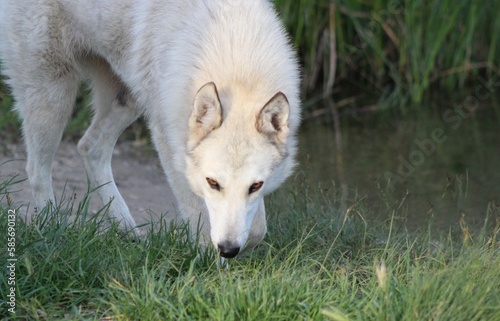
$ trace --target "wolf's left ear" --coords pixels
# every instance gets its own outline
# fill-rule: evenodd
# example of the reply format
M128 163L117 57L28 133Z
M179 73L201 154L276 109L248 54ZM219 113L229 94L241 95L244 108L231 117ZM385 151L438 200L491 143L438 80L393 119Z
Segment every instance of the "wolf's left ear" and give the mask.
M259 132L266 135L278 143L284 143L288 132L289 108L289 104L286 97L283 93L279 92L268 102L267 102L260 112L257 120L256 127Z
M210 133L221 125L222 121L222 108L215 83L211 82L201 87L195 97L192 113L189 120L189 150L195 146Z

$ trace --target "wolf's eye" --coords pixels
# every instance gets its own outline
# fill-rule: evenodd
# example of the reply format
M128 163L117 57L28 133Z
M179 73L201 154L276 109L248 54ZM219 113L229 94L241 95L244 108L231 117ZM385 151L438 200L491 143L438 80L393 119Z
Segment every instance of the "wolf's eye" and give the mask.
M262 182L258 182L251 185L249 189L249 194L253 193L257 191L262 187L264 182L260 181Z
M207 177L206 179L211 188L216 190L219 191L220 191L221 188L218 182L215 180Z

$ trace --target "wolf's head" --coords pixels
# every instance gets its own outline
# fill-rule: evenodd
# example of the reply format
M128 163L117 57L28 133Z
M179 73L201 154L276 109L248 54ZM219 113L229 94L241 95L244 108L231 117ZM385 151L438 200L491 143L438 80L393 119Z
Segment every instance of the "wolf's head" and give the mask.
M263 197L277 188L289 175L294 164L295 145L288 142L289 104L284 94L279 92L260 106L230 106L223 109L215 83L208 83L201 88L196 95L189 123L188 153L187 160L187 177L194 192L204 199L209 215L211 241L224 257L235 257L249 240L250 230L257 212L264 211Z

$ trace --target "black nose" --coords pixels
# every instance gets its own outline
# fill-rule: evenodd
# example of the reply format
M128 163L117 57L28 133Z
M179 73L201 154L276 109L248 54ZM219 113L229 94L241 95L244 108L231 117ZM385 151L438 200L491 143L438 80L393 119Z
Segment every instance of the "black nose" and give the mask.
M225 258L233 258L239 253L240 249L240 247L236 247L228 244L219 244L218 247L219 251L221 256Z

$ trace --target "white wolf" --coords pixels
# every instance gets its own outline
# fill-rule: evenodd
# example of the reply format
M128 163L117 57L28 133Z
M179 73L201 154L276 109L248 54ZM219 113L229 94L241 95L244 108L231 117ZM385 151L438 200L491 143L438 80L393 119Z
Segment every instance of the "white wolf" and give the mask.
M16 101L15 107L22 118L28 157L27 171L37 207L54 200L51 178L51 164L65 125L72 112L80 80L90 79L93 96L94 117L91 125L79 143L78 148L93 186L104 185L97 192L105 204L111 200L110 215L118 220L124 229L135 227L135 223L114 182L110 162L114 146L121 132L141 115L145 115L164 170L175 195L181 217L189 221L193 231L201 224L201 242L214 245L223 257L235 257L241 250L253 248L266 234L266 221L263 197L278 187L290 174L295 163L296 147L295 135L300 121L298 61L270 0L2 0L0 4L0 50L3 69Z

